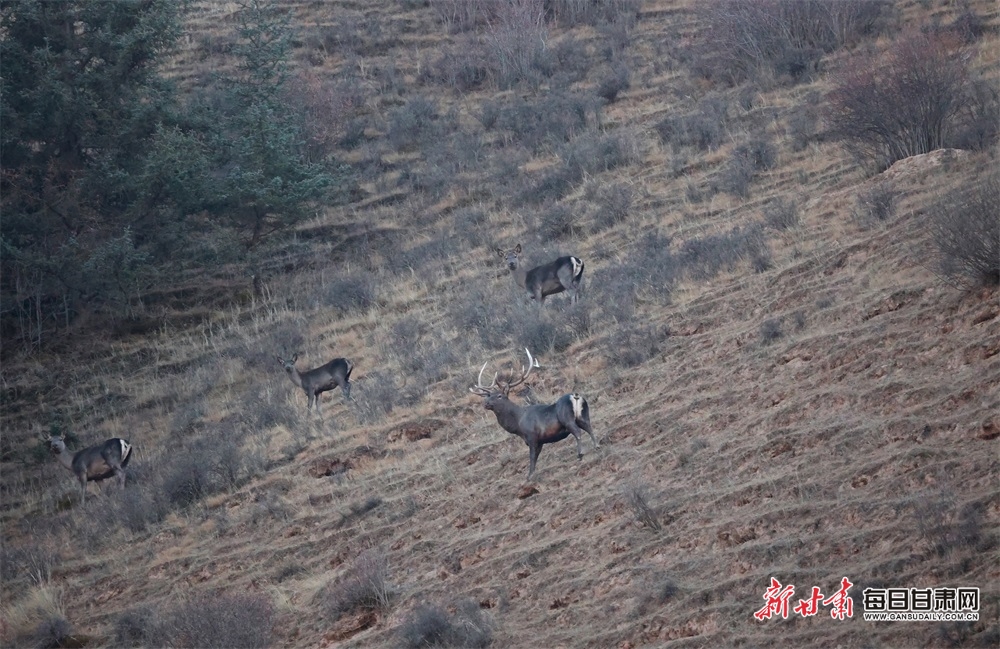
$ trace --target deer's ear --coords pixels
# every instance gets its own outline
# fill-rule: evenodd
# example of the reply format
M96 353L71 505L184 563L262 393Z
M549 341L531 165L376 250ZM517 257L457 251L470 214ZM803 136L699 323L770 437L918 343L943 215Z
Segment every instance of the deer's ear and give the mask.
M496 253L502 258L506 256L506 254L503 250L499 248L495 248Z
M275 355L276 360L280 363L278 364L284 365L284 360L279 356Z
M521 252L521 246L519 243L515 246L514 250L515 254L520 254Z

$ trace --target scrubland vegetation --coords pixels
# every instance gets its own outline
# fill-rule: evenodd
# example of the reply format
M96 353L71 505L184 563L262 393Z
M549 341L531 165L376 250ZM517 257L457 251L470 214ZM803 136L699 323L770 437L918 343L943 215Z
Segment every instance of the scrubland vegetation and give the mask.
M799 647L994 646L1000 641L996 556L1000 510L996 440L1000 433L1000 230L998 10L993 2L937 0L462 0L53 3L22 0L1 5L2 127L0 326L2 349L0 638L13 646L751 647L780 640ZM519 365L525 346L542 361L517 401L547 404L571 390L587 395L601 448L576 461L569 441L545 448L533 483L523 484L527 453L467 391L484 360L494 372ZM862 589L889 586L979 586L980 622L871 623L860 620ZM52 460L42 439L52 433L77 449L117 435L135 444L125 491L92 486L82 506L72 477ZM855 619L752 620L770 578L831 590L846 574L854 583ZM520 243L535 265L572 253L586 262L582 299L529 304L493 251ZM275 360L298 352L302 369L342 356L354 362L351 399L325 392L320 418Z

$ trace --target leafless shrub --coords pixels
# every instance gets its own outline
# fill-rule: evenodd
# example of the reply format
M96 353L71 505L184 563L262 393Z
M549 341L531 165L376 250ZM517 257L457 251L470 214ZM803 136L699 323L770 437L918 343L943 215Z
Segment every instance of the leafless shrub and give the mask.
M883 179L874 183L868 188L858 193L855 206L852 211L852 219L862 227L868 228L884 224L895 215L897 191L891 181Z
M598 31L602 38L602 44L601 48L604 59L609 62L622 57L624 52L631 43L635 22L635 16L625 15L612 21L603 22L598 25Z
M8 583L20 576L24 577L35 586L42 586L50 581L53 567L59 563L59 556L43 547L37 546L29 546L24 548L10 549L6 547L0 550L0 576Z
M71 642L72 626L64 617L56 615L55 616L47 615L38 623L34 631L33 638L34 645L40 649L45 649L69 646Z
M472 30L484 24L490 15L492 2L488 0L429 0L431 5L439 19L452 33Z
M163 624L163 632L170 640L169 645L195 648L214 649L218 647L265 648L271 645L273 634L274 606L266 596L257 594L224 594L201 595L178 607L166 615Z
M795 227L799 222L798 204L793 200L783 198L779 198L766 205L763 211L764 221L767 225L776 230L784 230Z
M391 373L376 371L366 376L364 381L351 382L356 386L352 391L352 399L358 418L363 424L368 425L381 421L392 412L401 398L400 389Z
M597 211L594 218L593 231L600 232L625 222L630 215L635 198L633 189L628 185L618 183L608 186L602 186L598 189L596 198L597 206Z
M279 565L273 576L275 582L280 583L286 580L308 573L308 569L300 563L294 560L290 560Z
M983 512L982 506L973 503L957 508L953 498L949 493L942 492L937 494L921 494L916 497L913 512L919 534L939 557L945 557L962 548L977 551L979 543L983 536L982 530Z
M619 326L614 332L611 338L611 344L607 354L608 360L626 368L640 365L663 352L663 343L670 335L669 327L648 325L646 326Z
M677 596L680 590L674 580L662 574L654 574L641 581L641 588L634 616L643 616L663 607L668 602Z
M562 164L543 172L542 176L520 194L519 203L540 203L557 201L569 194L574 186L583 179L583 171L579 166L566 164Z
M983 181L954 190L944 197L934 206L929 225L931 241L936 248L938 265L941 274L947 281L964 288L995 285L1000 284L1000 175L994 174Z
M144 531L150 526L164 520L169 510L169 504L157 488L144 485L139 486L133 486L126 490L116 508L117 518L121 525L131 532L136 533Z
M609 103L614 103L620 92L626 90L630 87L631 79L631 73L627 66L623 65L617 65L612 71L599 82L597 90L597 95Z
M967 64L953 43L943 37L917 33L910 33L891 44L886 51L875 56L860 54L852 58L834 78L834 88L828 95L826 117L831 132L855 158L875 172L883 170L898 160L947 146L954 133L961 102L969 92Z
M504 327L509 320L512 302L504 301L497 303L494 296L479 285L466 285L459 290L460 297L449 304L449 317L461 330L477 332L484 346L488 349L499 349L510 347L509 333Z
M655 508L650 503L651 497L648 485L638 481L630 481L623 487L623 494L626 502L640 524L654 531L659 531L663 528Z
M658 123L655 127L661 141L670 145L675 152L682 147L691 146L703 151L714 150L722 143L728 118L728 103L720 97L714 97L702 101L695 113L683 116L669 116Z
M341 580L327 585L318 595L331 619L335 620L345 613L364 610L388 613L396 596L395 590L390 581L388 559L386 553L380 549L373 548L362 552L356 559L346 575Z
M954 129L949 144L955 148L974 150L989 150L1000 138L1000 120L996 119L1000 111L1000 92L993 81L974 79L967 84L965 95L959 103L957 113L954 118Z
M571 142L563 149L562 156L565 166L579 168L583 173L593 174L632 164L638 159L639 155L637 144L630 134L619 131L606 134L596 133L585 133Z
M436 59L425 58L420 68L419 81L424 84L437 83L463 93L479 88L490 76L490 67L482 42L470 36L462 36L457 38L455 46L444 46Z
M791 142L791 148L795 151L800 151L806 148L810 142L817 141L817 126L819 118L818 110L812 105L807 104L794 107L787 119L787 133Z
M484 209L478 206L463 207L453 213L453 221L460 236L473 247L487 247L491 241L491 234L485 226L488 221L488 214Z
M546 5L552 17L560 26L571 27L585 24L595 26L600 24L620 21L625 22L634 22L641 3L637 0L547 0Z
M633 364L639 364L658 352L661 341L669 334L669 330L662 330L654 328L636 329L626 326L635 318L635 306L640 295L647 301L651 300L661 304L669 304L672 290L680 274L679 260L672 254L670 238L654 233L647 233L628 251L623 259L595 271L592 285L598 302L606 315L622 326L618 334L617 345L635 346L631 352L635 357Z
M361 116L347 121L343 129L342 135L336 143L341 147L348 150L356 148L365 138L365 131L367 127L367 120Z
M539 211L536 218L536 230L543 243L551 242L580 233L582 230L579 217L576 212L565 205L558 203L550 203L543 206Z
M747 198L750 193L749 189L754 176L754 169L751 161L744 157L732 156L715 177L712 184L713 193L721 191L740 198Z
M165 469L162 480L162 491L168 502L177 507L186 507L221 489L214 477L214 464L211 454L211 445L203 442L175 452L169 467Z
M335 145L351 141L351 136L360 138L357 134L348 132L348 127L365 103L364 86L351 80L328 78L308 69L301 69L291 81L287 93L290 105L297 109L293 112L301 119L308 153L311 159L320 160L332 152Z
M776 152L774 146L764 140L752 140L735 148L729 160L715 179L718 190L743 198L749 196L749 187L756 173L773 168L776 162Z
M493 623L475 601L466 599L454 606L454 613L450 615L447 609L436 605L422 605L410 613L397 631L403 647L414 649L429 647L485 648L492 643Z
M502 88L508 88L524 80L535 78L535 66L544 53L548 36L548 29L545 23L545 12L543 0L496 0L491 8L486 20L486 26L483 31L483 42L486 49L486 62L490 67L497 85Z
M782 325L781 319L777 318L768 318L762 322L759 329L762 342L766 345L774 342L783 336Z
M166 646L169 641L165 636L163 627L158 614L155 609L147 607L140 607L127 610L117 617L114 623L111 641L111 646L117 649L129 649L143 647Z
M979 15L967 5L966 5L948 28L953 32L957 34L964 44L971 44L979 40L983 35L989 31L988 21L983 17Z
M571 33L560 41L551 47L550 52L556 69L553 76L561 76L563 84L556 82L551 83L554 87L560 85L567 86L585 79L593 63L592 57L588 52L586 44L581 40L577 40Z
M594 98L571 92L553 92L533 101L517 98L501 108L495 122L497 127L509 133L514 140L535 152L539 151L546 146L565 144L586 131L588 123L588 114L595 114L599 110Z
M771 255L763 229L758 223L744 228L737 227L724 234L712 234L686 241L681 245L679 257L682 268L692 278L698 280L710 279L724 270L732 271L740 261L749 261L752 268L758 272L768 269L771 263Z
M547 353L564 351L574 342L574 334L566 325L562 318L556 319L539 309L529 309L511 323L511 328L517 348L527 347L543 355Z
M374 275L367 271L356 271L340 274L329 280L317 290L316 297L326 306L333 307L345 313L359 311L370 308L377 303L376 281Z
M391 116L387 135L390 142L396 150L406 150L413 149L437 132L435 121L438 117L436 103L420 95L412 98L402 107L393 112Z
M822 54L876 33L881 29L883 17L891 5L885 0L842 0L835 2L820 0L713 0L699 6L700 19L707 27L694 58L695 72L707 78L733 85L757 76L763 71L797 81L808 77L813 71Z
M773 168L776 163L777 153L775 148L769 141L762 139L754 139L736 147L733 152L733 157L747 160L755 172L769 170Z

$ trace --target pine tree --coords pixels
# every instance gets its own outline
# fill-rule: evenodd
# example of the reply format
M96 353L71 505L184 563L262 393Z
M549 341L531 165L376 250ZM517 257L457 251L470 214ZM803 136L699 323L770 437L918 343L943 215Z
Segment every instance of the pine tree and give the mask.
M239 43L235 50L239 59L238 74L227 81L230 102L221 120L222 126L216 134L218 167L224 171L223 183L225 199L218 212L238 231L246 248L251 251L269 236L282 231L314 214L318 205L328 194L334 180L323 165L308 162L299 120L289 118L285 99L291 31L288 13L275 2L264 0L245 0L237 14Z

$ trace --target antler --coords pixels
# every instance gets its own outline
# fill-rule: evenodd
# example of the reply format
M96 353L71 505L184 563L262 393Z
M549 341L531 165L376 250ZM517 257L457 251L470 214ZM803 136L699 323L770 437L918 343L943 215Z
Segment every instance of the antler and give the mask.
M497 376L495 373L492 384L489 386L483 386L481 382L482 376L488 362L488 361L483 364L477 379L477 385L470 388L470 392L471 392L480 396L488 396L497 384L496 380Z
M513 378L513 370L511 373L511 379L504 383L503 388L504 393L508 393L510 389L523 383L526 379L534 367L540 367L537 362L532 356L527 348L525 348L528 359L527 369L522 365L521 376L515 380Z

